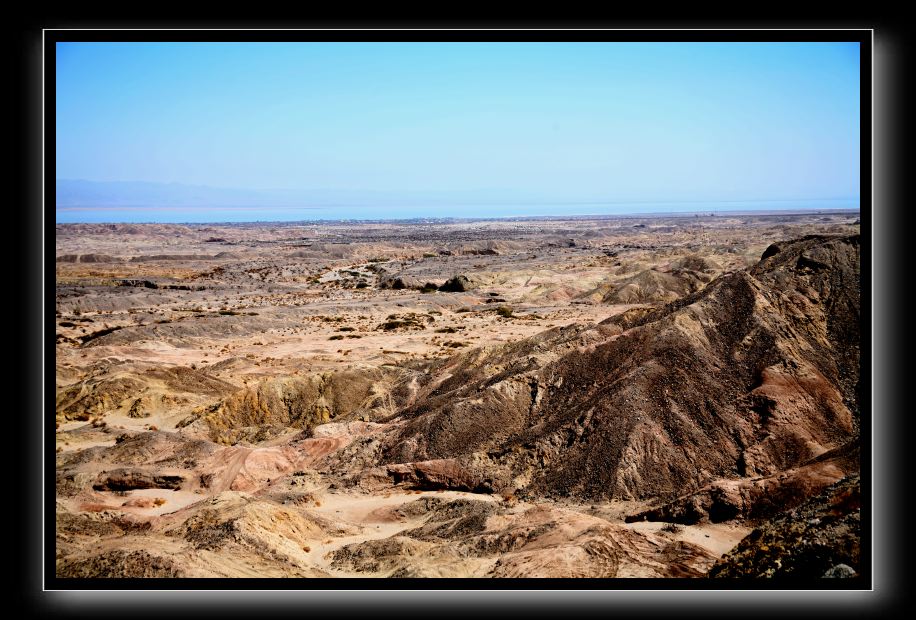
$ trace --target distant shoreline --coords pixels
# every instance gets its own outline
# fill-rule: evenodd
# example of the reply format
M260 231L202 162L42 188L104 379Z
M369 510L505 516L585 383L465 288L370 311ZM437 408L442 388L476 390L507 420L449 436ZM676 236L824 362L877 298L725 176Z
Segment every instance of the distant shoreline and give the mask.
M207 221L55 221L56 226L89 225L170 225L199 226L220 225L229 226L262 225L322 225L347 224L415 224L532 221L595 220L638 219L677 219L755 216L756 217L859 214L861 207L853 208L797 209L779 209L709 210L662 212L635 212L614 214L527 215L495 217L428 217L374 218L295 219L283 220Z

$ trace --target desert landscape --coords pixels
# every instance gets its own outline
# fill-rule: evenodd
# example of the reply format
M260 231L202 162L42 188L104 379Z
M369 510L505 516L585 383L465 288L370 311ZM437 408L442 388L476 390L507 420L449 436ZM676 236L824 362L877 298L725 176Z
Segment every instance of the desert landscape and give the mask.
M813 213L234 224L57 224L56 233L56 572L58 577L691 577L855 577L859 567L859 214L851 211Z

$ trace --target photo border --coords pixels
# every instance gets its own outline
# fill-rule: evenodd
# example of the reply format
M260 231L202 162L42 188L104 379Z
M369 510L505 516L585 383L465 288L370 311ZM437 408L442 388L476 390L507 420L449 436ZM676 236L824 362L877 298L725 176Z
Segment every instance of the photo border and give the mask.
M363 29L344 28L343 30L332 30L325 27L313 30L286 30L286 29L269 30L269 31L255 29L215 29L215 30L165 29L161 30L140 29L139 30L105 29L61 29L57 28L43 30L45 59L47 60L47 46L59 40L74 40L89 41L89 40L106 40L106 41L131 40L188 40L193 32L193 40L239 40L239 37L251 36L244 40L278 40L277 37L289 36L292 33L310 33L307 40L340 40L340 32L356 33L359 40L367 40L366 33L397 33L400 36L408 32L412 36L435 31L437 39L442 40L443 33L449 33L444 40L468 40L468 33L498 33L500 41L509 39L521 34L527 35L524 40L545 40L532 38L529 33L537 32L539 37L545 36L544 33L574 33L576 37L587 35L588 33L604 33L602 36L606 37L607 33L613 33L615 38L611 39L602 38L601 40L664 40L664 41L697 40L692 38L686 39L684 37L701 36L702 40L799 40L798 37L803 35L805 40L860 40L847 38L849 33L858 33L861 36L864 31L868 34L866 45L862 45L862 71L861 71L861 118L872 122L861 122L862 131L860 138L862 174L861 211L862 230L865 252L863 257L862 281L866 303L863 304L862 326L871 328L862 330L862 377L866 382L871 383L873 369L871 359L875 344L874 337L882 341L882 344L892 349L891 343L882 327L870 322L875 298L871 294L873 284L877 283L872 281L875 267L871 260L871 253L878 247L875 245L875 231L879 230L890 239L894 233L900 236L900 229L894 230L893 224L888 224L887 216L894 216L891 205L895 201L891 190L892 184L886 182L883 196L892 200L886 200L882 206L886 211L883 214L885 217L880 226L872 227L874 185L872 184L874 158L872 156L874 118L872 112L873 91L872 91L872 34L875 32L871 29L595 29L595 28L569 30L565 28L528 29L505 30L500 28L473 28L470 30L447 28L441 29L391 29L391 28L364 30ZM51 338L47 338L48 332L45 330L42 350L43 353L45 392L40 415L37 417L45 422L43 449L46 449L50 438L50 445L53 446L54 439L53 427L48 432L46 415L49 408L44 404L52 402L54 396L54 329L53 329L53 305L49 314L47 313L47 299L54 300L54 230L47 222L53 221L47 214L53 213L53 207L49 211L48 204L54 202L54 175L46 173L49 169L53 170L54 127L44 123L44 163L52 162L50 168L45 167L43 177L44 192L44 208L38 211L43 217L40 229L44 233L41 277L44 280L43 296L40 307L47 321L47 314L51 316ZM490 590L516 590L527 588L523 596L530 601L541 600L545 592L550 594L548 600L556 600L553 596L562 592L577 592L579 595L600 594L600 592L583 592L581 580L570 580L576 584L576 590L571 589L570 584L560 584L561 587L556 587L558 580L550 580L550 589L545 588L544 582L525 580L526 586L512 582L511 585L506 585L506 582L498 582L504 584ZM235 580L214 580L223 584L218 588L210 584L211 580L192 580L196 584L210 586L196 590L230 590L233 592L220 592L220 600L231 605L240 605L249 600L248 595L255 591L264 592L264 589L237 590L239 582ZM873 487L870 493L865 493L866 483L871 481L869 475L875 473L871 471L872 458L871 448L872 442L876 435L873 435L875 418L871 416L871 424L864 424L862 433L863 450L866 450L866 456L862 461L863 499L871 500L875 490ZM119 590L132 590L134 593L154 589L151 580L119 580L119 587L112 587L112 580L99 580L91 590L100 594L105 593L116 595L122 593ZM742 594L742 598L733 600L747 600L746 593L768 594L759 590L761 584L755 580L751 589L749 583L731 593L699 587L700 580L691 580L691 587L689 591L675 589L667 590L673 594L687 594L686 598L691 598L690 593L721 592L726 595L724 599L733 598L733 595ZM47 595L73 594L70 597L59 598L59 600L69 599L75 605L78 601L84 601L91 592L77 592L78 588L68 588L59 590L51 586L57 585L57 582L65 581L67 586L72 586L73 580L59 580L54 576L50 581L46 569L42 575L44 581L42 590ZM862 606L863 601L875 602L875 596L858 598L840 596L849 591L828 591L824 593L830 595L822 599L820 603ZM45 509L49 506L54 508L53 477L54 452L52 447L50 455L44 454L43 466L46 468L41 483L47 485L49 476L52 483L52 491L43 495ZM863 506L863 557L874 558L874 548L869 545L864 534L867 531L874 531L871 511ZM43 81L45 86L43 103L45 112L43 121L48 118L47 110L53 109L53 94L49 98L48 84L50 80L53 88L53 71L48 71L47 63L44 67ZM671 603L670 597L661 596L664 593L653 587L639 588L631 580L626 582L626 588L630 590L652 590L655 603ZM458 590L479 593L487 592L484 590L464 587L470 582L466 580L448 581L449 589L444 591L453 593ZM886 94L891 91L889 82L894 78L882 73L884 93L891 100L882 102L893 109L894 99ZM407 593L409 590L364 590L366 593L374 593L379 599L389 598L393 592ZM42 557L46 568L49 560L53 567L53 545L45 544ZM893 51L895 44L899 50L900 40L884 39L881 44L885 46L883 53L887 53L888 47ZM785 583L775 584L782 587L766 588L767 591L779 591L785 594L793 593L789 591L799 591L799 588L785 588ZM424 585L432 581L431 585L436 587L436 590L423 588L430 592L443 591L439 584L445 583L440 580L423 580ZM886 280L894 271L888 270L879 270L881 284L886 284ZM614 591L614 601L621 604L627 597L618 596L626 593L621 591ZM186 588L176 588L174 584L164 591L190 593ZM860 594L875 594L875 587L868 588L867 590L856 590ZM755 598L754 600L763 603L773 601L772 597ZM875 576L868 567L868 581L873 585ZM661 39L646 39L648 35L664 33ZM886 308L882 316L892 318L893 310ZM170 35L178 34L180 38L163 39L163 32ZM886 256L874 257L883 265L887 265ZM617 590L616 587L595 588L603 592ZM47 513L43 513L45 530L42 532L47 535ZM353 587L345 588L351 598L355 593ZM875 393L863 389L863 394L869 394L874 402ZM896 119L902 110L895 109L891 117ZM893 64L893 59L883 57L889 66ZM892 397L891 389L884 394L885 399ZM889 245L899 251L900 246L893 246L893 242L884 246L886 249ZM30 358L25 365L33 367L34 361ZM277 580L264 580L275 587ZM34 221L23 221L28 226L34 226ZM863 413L868 409L871 415L869 404L863 406ZM748 39L748 34L760 37L759 39ZM841 39L828 38L837 36L837 32L843 35ZM382 39L390 40L390 34L384 34ZM318 592L313 590L307 593L310 597ZM659 580L671 586L671 580ZM246 595L240 600L234 593ZM901 584L901 578L898 576L895 585ZM561 41L571 40L565 34ZM160 596L150 600L164 601ZM506 32L511 32L511 37L502 36ZM882 430L882 437L888 437L887 432ZM594 596L584 596L584 598L594 600ZM53 540L53 518L51 523L52 539ZM301 587L292 589L293 592L302 590ZM799 593L811 592L802 588ZM320 38L311 33L322 33ZM354 582L348 580L345 583L352 585ZM476 37L476 40L486 40L487 35L483 39ZM900 66L894 67L899 74ZM26 157L31 160L35 153L30 153L31 157ZM894 165L900 166L899 158ZM224 599L225 594L234 594ZM245 579L246 586L251 582ZM104 584L105 589L98 589ZM332 595L340 592L329 592ZM353 600L364 597L353 597ZM419 40L427 40L428 36ZM199 33L209 33L205 36ZM231 35L233 39L225 38ZM582 38L572 40L587 40ZM885 326L894 322L891 320ZM53 419L53 409L50 409ZM30 214L34 219L35 213ZM889 170L893 169L893 166L888 167ZM890 372L885 376L892 376ZM489 594L496 594L496 592L489 592ZM841 603L841 599L848 599ZM548 40L557 40L555 37ZM403 580L398 585L405 583ZM869 113L866 117L866 109ZM636 580L645 583L644 580ZM115 596L111 600L119 598ZM895 410L891 409L892 415ZM58 35L67 33L60 37ZM47 539L42 542L47 543Z

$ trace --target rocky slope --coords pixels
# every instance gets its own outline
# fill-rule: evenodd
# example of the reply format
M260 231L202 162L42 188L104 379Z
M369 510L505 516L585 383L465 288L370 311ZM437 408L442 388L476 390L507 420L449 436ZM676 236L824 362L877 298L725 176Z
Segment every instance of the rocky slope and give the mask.
M715 578L754 577L780 577L803 578L837 577L848 578L860 576L861 500L859 475L854 475L833 485L820 494L811 498L801 506L777 517L755 529L733 550L717 562L708 575Z
M488 487L533 495L624 499L673 498L719 478L770 476L797 466L857 436L858 412L859 236L838 237L814 236L770 247L754 268L722 276L700 291L635 318L625 316L597 325L559 328L510 345L476 350L424 368L414 400L398 414L405 423L366 449L377 453L380 465L450 459Z

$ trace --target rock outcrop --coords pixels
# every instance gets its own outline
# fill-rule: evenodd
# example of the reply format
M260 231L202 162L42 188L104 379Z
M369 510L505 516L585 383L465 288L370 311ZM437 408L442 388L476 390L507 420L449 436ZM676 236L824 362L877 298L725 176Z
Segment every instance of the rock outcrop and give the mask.
M443 292L467 292L475 289L479 286L473 279L463 274L460 274L452 277L439 287L439 290Z
M831 486L821 494L812 498L799 507L783 514L757 528L712 567L708 575L715 578L760 577L820 578L825 577L858 577L862 559L860 555L861 526L860 513L860 476L852 476Z

